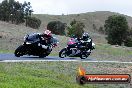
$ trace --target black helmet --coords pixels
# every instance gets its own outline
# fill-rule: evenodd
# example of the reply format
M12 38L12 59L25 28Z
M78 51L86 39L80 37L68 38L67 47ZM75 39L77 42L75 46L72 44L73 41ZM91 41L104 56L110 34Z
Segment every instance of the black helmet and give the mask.
M83 33L82 38L84 40L88 40L89 36L89 34L87 33Z
M76 38L76 36L74 35L72 35L71 38Z

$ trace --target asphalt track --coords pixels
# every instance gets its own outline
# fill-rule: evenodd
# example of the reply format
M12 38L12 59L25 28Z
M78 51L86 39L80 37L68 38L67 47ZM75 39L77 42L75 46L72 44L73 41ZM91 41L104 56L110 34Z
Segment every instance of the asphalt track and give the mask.
M59 60L65 61L69 61L70 59L70 61L74 60L72 61L77 60L82 60L79 58L71 57L61 58L57 56L49 56L42 58L37 57L39 56L31 56L33 55L30 56L26 55L19 57L15 57L15 55L13 54L0 54L0 61L9 60L24 60L22 61L28 60L26 61L31 60L31 61L34 60L38 60L36 61L41 60L47 61L45 60L50 61L50 60L53 61L61 61ZM88 61L94 60L96 60L92 58L88 58L84 60L90 60Z
M69 57L64 58L60 58L57 56L48 56L44 58L40 58L37 56L27 56L27 55L19 57L15 57L14 54L0 54L0 62L31 62L32 61L33 62L42 61L40 62L45 61L67 61L71 62L69 61L80 62L78 61L85 62L97 62L95 63L99 62L102 63L100 62L107 63L132 63L132 62L127 62L113 61L106 61L108 60L103 61L99 61L94 58L89 57L85 59L81 59L76 57L77 58Z

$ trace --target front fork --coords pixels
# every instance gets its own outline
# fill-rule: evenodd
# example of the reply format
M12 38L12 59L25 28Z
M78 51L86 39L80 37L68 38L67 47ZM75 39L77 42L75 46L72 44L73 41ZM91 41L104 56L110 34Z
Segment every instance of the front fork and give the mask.
M67 56L69 56L71 53L71 51L69 47L67 47L69 46L65 47Z

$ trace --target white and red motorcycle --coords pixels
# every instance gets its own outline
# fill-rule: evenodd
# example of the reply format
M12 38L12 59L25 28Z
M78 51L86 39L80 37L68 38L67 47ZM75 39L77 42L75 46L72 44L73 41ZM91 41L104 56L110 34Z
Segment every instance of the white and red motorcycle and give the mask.
M82 41L77 39L78 38L70 38L67 44L67 47L63 48L59 53L59 57L63 58L68 56L71 57L80 57L81 59L85 59L90 55L91 51L92 50L96 48L94 46L96 45L94 43L90 42L93 40L88 40L89 42L84 46L82 46L83 41L82 43ZM92 43L91 45L92 45L91 49L89 46L89 43Z

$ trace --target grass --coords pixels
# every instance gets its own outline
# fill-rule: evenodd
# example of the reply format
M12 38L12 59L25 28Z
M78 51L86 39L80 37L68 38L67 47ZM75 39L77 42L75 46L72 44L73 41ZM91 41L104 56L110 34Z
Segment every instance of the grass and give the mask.
M94 74L101 74L118 73L118 72L121 73L127 72L126 73L132 74L132 69L130 69L128 68L132 65L130 64L122 64L104 63L90 63L72 62L23 62L11 63L7 62L9 63L0 63L0 88L129 88L129 85L127 84L113 84L109 85L103 84L87 84L83 86L77 84L75 79L76 77L78 67L81 65L86 69L87 73ZM117 71L110 70L109 68L116 68L118 69L123 68L123 70L121 71L117 70Z
M104 53L106 53L110 55L118 56L121 55L127 55L125 56L130 55L132 55L132 50L130 50L132 49L128 50L122 47L112 47L111 45L107 44L99 44L98 46L97 44L97 48L96 46L97 50L99 50Z
M11 50L0 50L0 53L13 53L15 51Z
M83 88L83 87L77 84L76 84L74 76L75 76L76 72L75 69L73 72L73 69L63 68L66 66L64 65L59 63L46 62L42 63L41 62L39 63L1 63L0 66L0 88L32 88ZM94 88L89 85L87 88ZM71 71L68 73L66 73L67 70ZM61 65L59 67L58 63L59 64Z
M98 60L107 60L122 61L132 61L132 57L131 59L132 55L132 48L130 47L118 46L118 47L107 44L96 44L95 49L92 54L91 57L93 57L97 59Z

